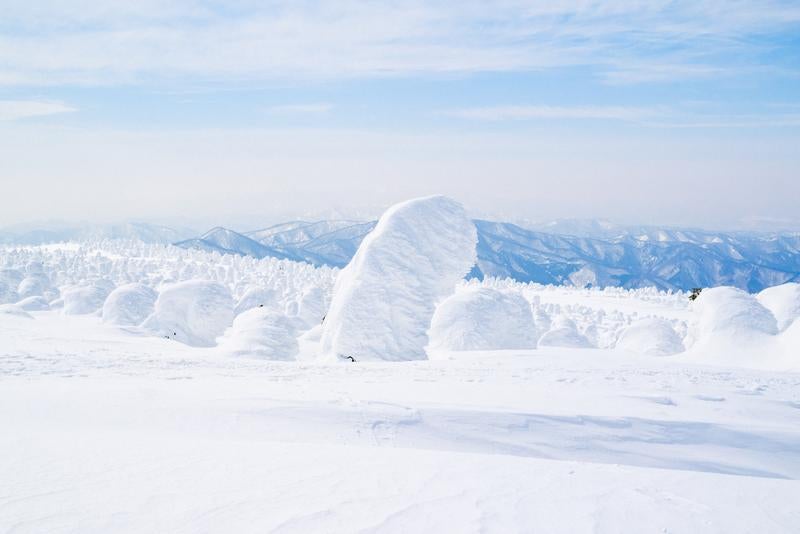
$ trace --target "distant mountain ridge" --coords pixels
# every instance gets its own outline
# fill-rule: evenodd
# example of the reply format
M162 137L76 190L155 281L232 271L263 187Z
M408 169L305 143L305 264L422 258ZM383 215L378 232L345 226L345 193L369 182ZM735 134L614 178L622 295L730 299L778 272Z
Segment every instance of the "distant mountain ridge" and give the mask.
M54 223L19 225L0 229L0 244L36 245L49 243L71 241L82 241L96 239L134 239L149 243L162 243L166 244L189 238L195 232L185 228L177 228L156 224L140 222L130 222L108 225Z
M509 277L519 281L580 286L617 286L631 288L653 286L663 289L686 289L730 284L754 292L766 287L800 279L800 232L716 232L696 229L617 225L603 221L568 220L536 225L533 229L510 223L476 219L478 263L469 276ZM128 223L108 226L86 225L65 226L53 224L45 227L27 226L0 229L0 244L36 244L94 239L135 239L150 243L171 243L183 248L251 256L258 258L269 257L342 268L349 262L364 237L374 228L376 221L338 220L292 221L244 233L217 226L199 237L191 237L192 231L145 223Z
M700 230L639 227L628 231L601 225L596 228L615 237L587 237L530 230L510 223L475 220L478 236L478 262L471 275L476 277L491 276L547 284L565 284L579 286L617 286L629 288L653 286L663 289L683 290L720 285L730 285L757 292L766 287L800 279L800 233L762 234L739 232L709 232ZM177 246L261 257L272 257L338 267L346 265L362 240L375 226L375 222L341 221L294 221L242 234L218 227L200 238L178 242Z

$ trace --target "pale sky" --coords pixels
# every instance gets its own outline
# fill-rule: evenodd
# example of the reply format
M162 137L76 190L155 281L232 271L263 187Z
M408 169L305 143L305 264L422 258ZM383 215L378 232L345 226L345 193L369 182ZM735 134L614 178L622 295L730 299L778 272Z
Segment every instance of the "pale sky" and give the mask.
M798 220L800 187L800 5L796 2L609 1L601 2L268 2L232 1L125 2L95 1L0 2L0 225L50 218L93 220L188 218L213 222L243 215L252 217L381 206L413 196L442 192L461 200L476 213L533 219L601 217L626 222L724 227L749 217Z

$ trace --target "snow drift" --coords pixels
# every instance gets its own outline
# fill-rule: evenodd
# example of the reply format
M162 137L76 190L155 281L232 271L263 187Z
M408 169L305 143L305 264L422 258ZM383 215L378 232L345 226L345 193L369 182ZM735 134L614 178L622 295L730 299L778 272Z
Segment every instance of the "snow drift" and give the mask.
M374 229L362 242L352 260L340 273L335 286L332 301L324 323L321 350L325 358L352 357L358 360L383 360L396 361L426 359L427 333L437 302L453 292L456 283L464 277L475 263L476 230L460 204L446 197L435 196L412 200L395 205L385 212Z
M438 306L433 317L429 334L430 341L429 349L433 351L440 350L457 351L478 350L529 349L536 348L535 327L529 302L519 294L505 293L494 289L482 287L470 287L451 296Z
M153 311L157 295L154 290L140 283L132 283L117 288L109 294L103 306L102 313L102 318L104 322L112 324L134 326L141 324Z
M589 348L593 347L591 341L579 332L575 323L572 319L564 316L559 316L553 321L550 329L541 336L538 343L541 346L563 347L574 348Z
M224 351L236 356L242 356L275 360L294 360L299 348L293 323L288 317L266 308L257 307L248 310L239 315L234 319L233 324L226 332L224 337L220 339L220 348Z
M233 301L229 289L214 281L192 280L166 286L159 294L154 307L154 311L141 326L162 336L177 340L188 345L209 347L215 345L217 337L223 334L225 330L233 322Z

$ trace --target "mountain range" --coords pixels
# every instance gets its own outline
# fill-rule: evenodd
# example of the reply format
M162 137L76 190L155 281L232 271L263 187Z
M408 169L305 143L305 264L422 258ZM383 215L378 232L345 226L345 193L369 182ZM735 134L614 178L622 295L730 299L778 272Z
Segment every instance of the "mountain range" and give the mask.
M754 292L773 285L800 280L800 232L722 232L693 229L640 226L622 226L602 221L563 220L529 226L475 219L478 237L477 262L469 276L511 278L518 281L581 286L616 286L630 288L653 286L661 289L686 290L696 287L731 285ZM0 244L38 244L51 242L109 238L136 239L151 243L171 243L183 248L251 256L258 258L269 257L342 268L349 262L364 237L374 228L377 221L337 220L293 221L242 233L219 226L195 238L190 230L138 222L107 226L20 226L0 230Z
M800 233L711 232L699 230L640 227L625 228L599 224L586 227L585 235L570 235L527 229L512 223L474 220L478 232L477 264L469 276L509 277L518 281L581 286L617 286L631 288L654 286L661 289L686 290L696 287L731 285L754 292L766 287L800 279ZM375 221L332 220L311 222L295 221L245 233L216 228L198 238L177 242L176 246L260 257L272 257L338 267L346 265L364 237L376 225Z

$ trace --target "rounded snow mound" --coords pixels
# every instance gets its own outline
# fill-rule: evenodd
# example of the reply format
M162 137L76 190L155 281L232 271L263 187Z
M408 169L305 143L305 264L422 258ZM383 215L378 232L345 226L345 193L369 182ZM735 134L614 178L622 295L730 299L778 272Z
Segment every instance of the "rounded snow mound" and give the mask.
M460 204L442 195L412 200L395 205L383 214L372 232L365 237L351 261L340 273L335 284L332 301L325 319L321 344L323 357L332 359L351 357L358 361L379 360L397 361L426 359L427 332L437 303L454 292L455 286L471 269L476 259L476 228Z
M527 300L518 294L506 293L490 288L475 287L463 290L449 297L437 307L433 317L429 334L430 341L429 350L461 351L475 350L529 349L536 348L535 329L531 309Z
M165 286L159 294L154 306L154 311L141 326L166 338L175 339L187 345L209 347L215 345L217 337L223 334L233 321L233 300L229 290L224 286L215 282L199 280L192 280Z
M40 296L32 296L27 298L23 299L16 303L16 307L17 306L26 311L45 311L50 309L49 303L44 297Z
M645 318L635 322L623 330L616 345L617 348L641 354L656 356L664 356L676 354L684 351L684 347L680 337L669 322L662 318Z
M235 318L232 325L226 332L224 337L220 339L220 349L236 356L288 361L294 359L300 349L295 334L293 323L289 318L272 310L258 307L246 311Z
M559 316L553 321L550 329L542 335L538 342L540 346L575 348L592 348L593 346L590 340L579 332L574 321L564 316Z
M754 296L740 289L724 286L704 290L694 303L693 309L697 318L692 330L691 337L696 340L712 335L720 333L739 335L746 335L754 333L773 335L778 331L776 319L769 310L762 306Z
M33 296L43 296L46 288L40 276L26 276L19 284L17 288L17 293L20 299L24 299Z
M94 313L101 309L107 297L113 289L113 284L105 280L99 280L85 285L75 286L67 288L62 292L63 304L63 313L69 315L77 315Z
M103 322L120 325L135 326L140 324L153 312L157 294L154 290L142 284L136 283L131 283L119 287L110 293L103 304L102 313Z
M272 289L260 287L255 287L247 290L236 305L235 310L235 316L253 308L275 308L278 304L278 295L276 291Z
M800 316L800 283L787 283L778 286L774 286L763 290L756 296L757 301L772 313L777 322L777 327L779 331L783 331L796 319Z

